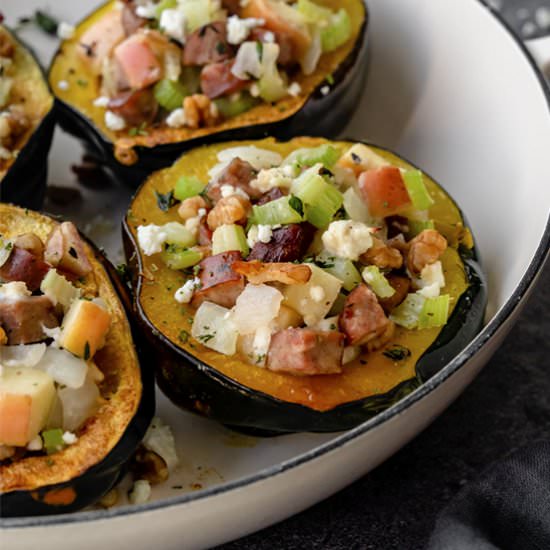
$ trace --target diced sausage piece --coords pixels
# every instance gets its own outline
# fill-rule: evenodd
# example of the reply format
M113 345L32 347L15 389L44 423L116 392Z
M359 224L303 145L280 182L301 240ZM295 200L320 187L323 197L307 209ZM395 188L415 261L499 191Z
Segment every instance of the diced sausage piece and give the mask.
M122 26L127 37L135 33L139 28L144 27L147 23L147 19L140 17L136 14L136 3L132 0L126 0L122 9L121 14L121 18Z
M255 260L250 261L236 261L233 265L233 270L245 276L250 283L259 285L263 283L276 282L289 285L296 284L303 284L309 281L311 277L311 269L308 265L289 263L266 263Z
M226 24L222 21L217 21L203 26L192 33L187 39L183 52L183 65L201 66L213 63L217 63L229 59L233 56L234 50L227 40Z
M50 269L49 265L25 249L14 246L14 247L8 259L0 269L0 281L5 283L10 282L20 281L25 283L30 291L34 291L38 289L43 279Z
M397 249L389 246L380 239L373 237L373 244L365 253L360 256L360 261L365 264L370 265L374 265L380 268L384 269L388 268L393 269L401 269L403 262L403 258L401 252Z
M256 177L256 172L250 163L244 161L237 157L233 159L214 181L209 184L206 190L207 195L212 201L216 202L222 198L221 189L222 185L230 185L243 191L251 198L254 199L261 197L262 193L256 189L250 186L250 182Z
M233 59L232 60L209 64L203 67L200 77L200 83L202 92L211 99L226 95L230 95L243 89L249 84L249 80L244 80L237 78L231 71L234 63Z
M389 283L394 288L395 292L390 298L378 298L379 303L387 314L388 314L404 300L408 294L411 283L410 278L398 275L390 274L387 277Z
M144 123L151 123L156 116L159 106L155 98L152 89L147 89L121 92L114 97L110 99L108 106L109 110L121 116L129 125L138 126Z
M256 203L256 205L260 206L262 205L278 199L286 195L279 187L274 187L269 191L261 196Z
M47 337L44 334L43 327L52 328L59 326L58 321L54 314L54 307L51 301L45 296L27 296L9 299L0 300L0 324L3 328L8 338L8 344L12 345L25 344L42 341Z
M308 328L289 328L273 334L271 341L267 361L267 369L277 372L288 373L294 375L311 375L334 374L340 373L342 369L342 359L344 347L344 334L335 331L327 332L319 331Z
M192 303L193 307L197 307L204 301L212 302L227 308L234 307L237 298L243 290L245 285L245 280L243 276L233 271L232 264L236 261L241 260L241 253L237 251L229 251L205 258L199 263L200 267L199 276L201 284L200 289L195 292Z
M272 36L274 37L274 42L279 45L279 54L277 59L277 63L282 66L293 65L297 63L298 59L293 56L293 45L289 35L284 33L271 31L268 29L256 27L251 31L249 39L247 40L263 42L269 42Z
M350 293L345 301L344 308L339 317L339 328L346 336L346 343L353 346L366 345L370 344L369 349L376 349L385 343L393 333L393 323L387 318L374 293L365 284L361 284Z
M149 86L162 78L162 68L160 63L155 54L147 33L141 32L127 38L114 48L114 58L118 63L121 68L125 78L131 88L135 90L139 90Z
M122 23L121 12L117 10L111 10L103 17L88 29L82 36L80 40L80 47L79 52L83 58L89 62L94 72L100 73L104 58L110 55L115 46L124 40L125 36L125 32Z
M44 245L41 239L36 235L32 233L26 233L16 237L14 241L14 245L18 248L23 249L29 252L38 258L43 258L44 250Z
M407 257L407 267L411 273L419 274L425 266L436 262L441 256L447 247L447 240L436 230L428 229L424 230L410 241L410 248Z
M91 265L86 255L84 245L76 228L72 222L64 222L51 232L46 245L44 256L45 260L53 266L79 277L87 275L92 269Z
M265 262L292 262L303 257L312 242L316 229L308 223L290 224L277 229L272 232L272 237L269 243L256 242L247 260L259 260Z

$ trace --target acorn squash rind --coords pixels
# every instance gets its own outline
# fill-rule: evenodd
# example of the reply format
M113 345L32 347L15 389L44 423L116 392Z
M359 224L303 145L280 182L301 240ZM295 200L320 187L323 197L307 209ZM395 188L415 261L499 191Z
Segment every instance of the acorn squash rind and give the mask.
M59 125L67 132L81 140L88 153L126 184L136 187L152 172L169 166L185 151L202 145L239 139L258 139L267 135L287 140L306 131L309 135L337 135L345 126L355 110L363 92L368 66L368 34L369 16L367 7L363 0L356 0L364 14L364 18L351 51L332 74L329 94L325 94L321 91L328 83L323 81L317 85L297 112L291 115L285 115L273 122L264 123L260 121L227 129L214 131L201 135L202 129L197 137L192 137L183 141L158 145L152 147L136 146L137 162L131 165L124 165L115 160L114 145L91 120L72 105L56 97L56 104ZM57 58L62 55L63 43L53 59L48 72L50 81ZM88 20L96 12L92 13L80 23ZM239 120L239 115L230 121Z
M416 363L416 376L400 383L385 393L347 402L325 411L316 410L300 404L288 402L261 391L250 388L214 368L180 347L163 334L161 329L153 324L146 314L140 300L144 281L143 277L144 267L128 215L123 224L124 245L131 272L134 278L137 315L144 335L156 350L156 372L157 384L170 400L180 407L217 420L229 426L242 430L252 430L258 434L284 433L305 431L318 432L329 432L349 429L370 418L416 389L442 368L474 338L482 326L487 299L486 282L477 258L475 248L459 250L469 286L461 296L446 325L433 343ZM135 194L134 201L147 184L145 181ZM464 222L464 216L454 204Z
M104 389L110 399L83 427L84 433L74 445L50 456L38 456L25 458L11 465L0 466L0 517L14 517L72 512L92 504L103 496L115 484L144 435L154 414L155 399L153 372L148 368L150 350L135 337L139 349L135 352L132 337L133 327L128 323L133 309L128 291L107 259L92 243L86 240L85 245L94 269L93 274L100 294L109 304L114 314L113 324L106 346L96 356L98 364L106 374ZM8 234L7 228L15 234L35 230L43 239L58 222L46 216L0 203L0 233ZM108 359L117 359L116 364Z

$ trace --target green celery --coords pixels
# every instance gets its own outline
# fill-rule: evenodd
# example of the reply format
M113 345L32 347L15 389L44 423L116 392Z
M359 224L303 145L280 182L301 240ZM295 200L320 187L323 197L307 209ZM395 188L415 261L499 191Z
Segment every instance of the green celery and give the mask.
M235 100L229 97L223 97L213 100L222 115L226 118L230 118L248 111L258 104L259 100L244 92L240 94L239 98Z
M321 28L321 42L323 52L330 52L340 47L350 39L352 32L350 17L346 10L342 8L335 14L331 18L327 26Z
M252 216L253 223L263 225L283 225L295 223L300 223L303 219L299 212L296 211L291 205L291 196L285 196L260 206L254 205Z
M162 0L157 4L156 8L156 12L155 14L157 19L160 20L162 13L165 9L172 9L176 7L177 7L177 0Z
M202 182L195 176L182 176L177 180L174 192L174 197L179 200L182 201L188 198L193 197L201 193L205 189L206 185Z
M393 309L389 317L393 322L408 329L412 329L417 328L419 320L419 316L426 300L427 299L419 294L413 293L409 293L403 302Z
M435 225L433 220L428 220L424 221L422 220L418 220L408 219L407 226L408 224L409 230L407 236L409 239L414 237L419 234L426 229L434 229Z
M162 79L154 87L153 91L155 98L161 107L169 111L171 111L182 107L184 98L189 95L185 86L185 85L178 81L174 81L166 79Z
M190 248L186 248L173 244L168 244L161 254L162 261L170 268L176 270L182 270L197 264L202 260L203 255L200 251Z
M377 266L372 265L364 268L362 274L364 280L378 297L383 299L391 297L395 294L395 290Z
M299 167L310 167L320 163L328 169L332 169L339 159L341 155L339 150L333 146L328 144L324 144L317 147L311 148L302 148L294 151L283 161L283 165L291 165Z
M229 224L227 225L223 225L215 229L212 238L212 254L214 255L229 251L240 251L244 257L248 255L249 251L249 248L244 230L242 226L234 224Z
M440 296L426 299L420 312L418 319L418 328L421 329L438 327L442 326L447 322L449 311L450 296L445 294Z
M418 210L425 210L432 206L434 202L425 185L422 172L418 170L408 170L403 173L403 179L414 208Z
M62 431L60 428L47 430L42 432L41 435L43 442L43 446L47 453L50 454L57 452L61 450L66 446L63 440L63 430Z
M315 263L320 267L343 282L343 288L348 291L352 290L361 283L361 275L351 260L333 256L325 250L322 253L316 256Z

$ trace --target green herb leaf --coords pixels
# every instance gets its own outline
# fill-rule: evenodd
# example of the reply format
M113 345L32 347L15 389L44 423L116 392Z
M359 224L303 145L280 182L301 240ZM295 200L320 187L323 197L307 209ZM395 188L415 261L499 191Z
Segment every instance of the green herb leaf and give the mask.
M395 361L400 361L410 356L411 356L411 351L407 348L403 346L397 344L389 348L385 349L382 353L384 356Z
M56 35L58 27L58 21L54 18L44 12L37 10L34 16L34 20L38 27L48 34L52 35Z
M292 195L289 200L289 205L291 208L297 212L298 212L302 217L304 213L302 200L297 197Z
M162 194L155 190L154 192L157 200L157 204L158 208L164 212L167 212L176 202L173 190L170 190L167 194Z
M90 359L90 346L88 341L86 341L84 351L84 360L87 361Z

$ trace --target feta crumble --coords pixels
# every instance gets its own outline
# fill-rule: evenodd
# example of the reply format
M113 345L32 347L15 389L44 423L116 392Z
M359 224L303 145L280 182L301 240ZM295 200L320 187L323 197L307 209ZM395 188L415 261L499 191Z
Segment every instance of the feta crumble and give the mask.
M226 26L228 43L236 45L241 43L247 39L252 29L258 26L261 26L265 24L265 19L249 18L241 19L236 15L232 15L227 20Z
M245 191L238 187L233 186L229 184L223 184L220 188L222 198L226 198L235 195L239 195L247 199L251 198Z
M251 96L257 98L255 97L259 97L260 93L260 89L258 84L257 83L253 83L250 87L249 91Z
M263 41L267 43L274 43L276 38L274 33L270 31L269 31L265 33L263 37Z
M111 111L106 111L105 116L105 123L108 129L114 131L118 131L123 130L126 126L126 122L122 117Z
M339 220L331 223L322 236L322 241L325 248L328 252L339 257L357 261L360 255L367 251L372 245L372 228L361 222L350 220Z
M184 126L186 122L185 112L183 108L178 108L172 111L171 111L166 120L167 125L172 128L180 128Z
M58 24L57 31L57 35L59 39L66 40L70 39L74 36L75 30L75 26L63 21Z
M162 11L159 23L159 27L163 30L165 34L183 44L185 43L186 37L186 19L185 15L181 10L175 9L166 9Z
M154 254L162 252L162 246L166 240L168 235L163 227L152 224L144 226L138 226L137 230L138 244L145 255L150 256Z
M323 86L320 90L321 94L324 96L328 95L329 91L330 93L330 88L327 84L326 86Z
M151 486L149 482L145 480L137 480L134 484L132 490L129 492L128 497L130 503L135 505L144 503L148 501L151 495Z
M93 101L93 105L97 107L103 108L107 107L110 101L109 97L105 96L99 96Z
M195 290L199 288L201 283L199 278L196 278L189 280L180 288L176 292L174 296L175 300L179 303L186 304L190 303L193 297Z
M158 5L152 2L148 2L145 4L137 6L135 12L137 16L147 19L153 19L156 17L157 9Z
M74 433L67 431L63 433L62 438L63 442L67 445L71 445L77 442L78 438L77 437Z
M445 278L443 272L441 261L437 261L432 264L427 265L421 270L420 279L416 279L415 283L421 288L416 292L426 298L434 298L440 295L440 291L445 285Z
M38 451L42 450L43 446L43 442L41 437L39 436L41 435L38 435L30 441L27 445L27 450L32 451Z
M295 82L293 82L288 88L288 94L292 96L292 97L296 97L300 95L302 89L299 83Z
M260 170L255 179L250 182L251 187L263 193L266 193L274 188L283 188L290 189L293 182L293 167L283 166L285 167L278 167Z

